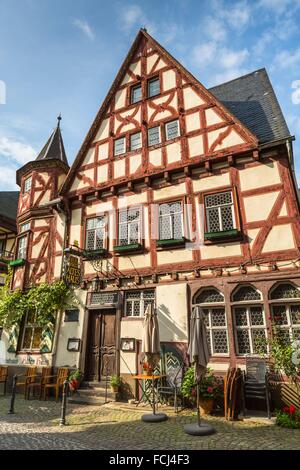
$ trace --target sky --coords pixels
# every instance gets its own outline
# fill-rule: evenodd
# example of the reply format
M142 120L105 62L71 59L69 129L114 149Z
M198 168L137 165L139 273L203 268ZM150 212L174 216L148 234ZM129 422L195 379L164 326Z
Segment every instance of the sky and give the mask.
M295 135L294 152L297 177L300 181L300 0L132 0L0 0L0 190L18 190L15 181L15 170L35 158L56 125L56 118L60 112L63 119L61 125L68 161L72 163L106 94L140 27L146 27L148 32L156 39L178 60L195 75L204 86L211 87L263 67L267 70L292 135Z

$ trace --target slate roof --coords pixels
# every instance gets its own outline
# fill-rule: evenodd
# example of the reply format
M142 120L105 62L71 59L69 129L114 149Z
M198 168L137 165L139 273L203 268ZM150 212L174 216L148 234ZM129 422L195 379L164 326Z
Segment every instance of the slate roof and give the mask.
M47 142L35 160L46 160L57 159L69 165L67 159L64 146L59 123L60 119L56 128L53 132L49 138Z
M0 191L0 216L8 218L13 220L14 221L16 220L17 214L18 203L19 193L18 191Z
M217 86L210 88L209 91L257 137L260 143L265 143L286 138L291 136L279 104L265 68L262 68L251 73Z

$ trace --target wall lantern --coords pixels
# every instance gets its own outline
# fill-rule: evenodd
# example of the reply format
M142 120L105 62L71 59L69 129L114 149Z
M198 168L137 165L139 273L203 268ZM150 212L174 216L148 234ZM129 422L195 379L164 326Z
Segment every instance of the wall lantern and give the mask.
M103 290L103 280L97 275L96 277L92 279L92 291L95 292L99 292L102 288Z

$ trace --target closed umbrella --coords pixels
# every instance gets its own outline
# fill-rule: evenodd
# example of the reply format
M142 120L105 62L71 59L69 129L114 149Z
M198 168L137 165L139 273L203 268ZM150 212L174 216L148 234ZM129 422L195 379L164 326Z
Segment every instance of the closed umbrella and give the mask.
M144 322L143 326L143 330L142 352L146 354L147 360L153 367L159 362L160 358L160 347L159 328L157 316L156 312L152 304L149 304L146 309ZM154 372L152 372L152 401L153 413L143 415L141 419L147 422L156 422L163 421L167 419L167 415L163 413L156 413L155 400L155 381Z
M190 358L190 362L194 364L195 372L195 380L197 391L197 423L184 426L185 432L192 435L208 435L214 433L215 431L213 427L207 424L201 422L199 406L199 385L203 376L205 375L206 370L210 357L205 320L205 312L198 306L193 309L190 322L190 337L189 341L188 354Z

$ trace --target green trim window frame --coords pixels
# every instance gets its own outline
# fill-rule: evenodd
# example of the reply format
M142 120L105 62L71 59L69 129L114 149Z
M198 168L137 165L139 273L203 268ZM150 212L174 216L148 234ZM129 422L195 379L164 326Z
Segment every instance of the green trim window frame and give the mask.
M115 139L114 142L114 156L118 156L123 154L126 153L126 138L124 137L120 137L122 138Z
M130 151L133 151L141 148L142 146L142 139L141 132L136 132L138 133L131 134L130 137Z
M130 103L133 104L138 102L142 100L142 88L141 84L137 84L139 85L132 86L130 93Z
M184 235L183 205L181 201L173 201L159 204L158 211L158 230L159 240L176 240L183 239Z
M229 190L218 193L210 194L204 196L204 200L206 223L206 231L209 233L213 233L224 232L236 229L236 222L234 206L234 202L232 190Z
M27 233L26 235L21 236L18 240L17 259L26 259L27 251L28 237Z
M32 183L32 176L29 177L24 180L24 193L29 193L31 189Z
M124 315L127 317L144 317L147 307L150 303L154 308L155 304L155 290L140 290L138 291L126 291L124 299Z
M37 324L36 319L36 313L31 311L27 312L24 321L20 351L40 351L41 347L43 331L43 327Z
M93 251L105 248L106 242L106 216L102 215L94 218L90 218L86 220L86 227L85 248L88 251Z
M174 139L180 136L180 132L179 121L178 119L166 123L165 126L165 133L166 141Z
M156 76L148 80L147 86L148 90L148 98L150 98L156 96L160 94L160 82L159 77Z
M142 236L141 235L141 229L142 207L130 207L132 208L120 209L118 215L118 242L119 246L123 246L141 243Z
M161 143L161 137L160 126L154 126L156 127L149 128L148 131L148 146L157 145Z

